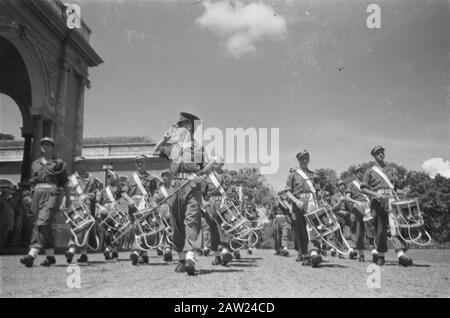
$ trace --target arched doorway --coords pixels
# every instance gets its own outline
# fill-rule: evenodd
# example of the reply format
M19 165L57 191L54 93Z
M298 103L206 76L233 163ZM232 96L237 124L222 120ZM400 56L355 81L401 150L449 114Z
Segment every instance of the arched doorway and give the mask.
M19 108L22 118L21 134L24 139L24 146L21 173L21 181L28 179L30 171L30 167L32 158L32 146L34 135L35 124L31 115L32 95L29 73L20 53L14 45L4 37L0 36L0 71L0 93L7 95L13 99Z

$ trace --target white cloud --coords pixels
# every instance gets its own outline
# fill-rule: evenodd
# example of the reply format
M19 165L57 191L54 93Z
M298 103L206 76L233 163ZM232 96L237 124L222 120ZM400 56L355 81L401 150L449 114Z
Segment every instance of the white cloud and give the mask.
M284 36L286 32L286 23L285 18L277 14L271 6L258 2L253 2L248 4L244 4L240 2L234 2L233 5L229 1L211 2L207 1L203 3L205 10L202 16L196 19L196 23L201 27L214 33L224 40L222 43L229 54L236 58L256 51L255 41L256 42L266 38L280 38Z
M427 160L422 164L422 168L429 176L433 178L438 174L439 174L445 177L450 178L450 161L445 161L441 158L432 158Z

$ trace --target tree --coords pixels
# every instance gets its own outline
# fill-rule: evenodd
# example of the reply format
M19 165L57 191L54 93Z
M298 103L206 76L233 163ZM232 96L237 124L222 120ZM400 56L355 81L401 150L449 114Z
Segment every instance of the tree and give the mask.
M317 177L316 183L320 184L321 188L327 190L331 195L334 191L334 185L337 183L338 179L336 171L332 169L326 168L319 168L321 169L316 169L314 172Z
M267 184L264 176L260 172L259 168L244 168L237 170L225 170L225 178L229 179L230 183L236 186L242 186L242 191L244 196L248 196L249 200L255 199L254 200L257 205L265 205L267 204L271 205L272 200L275 196L271 189Z

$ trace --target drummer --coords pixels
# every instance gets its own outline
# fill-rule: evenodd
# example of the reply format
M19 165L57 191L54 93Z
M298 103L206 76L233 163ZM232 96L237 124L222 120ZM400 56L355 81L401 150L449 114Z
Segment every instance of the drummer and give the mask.
M390 203L396 196L396 191L399 181L398 174L395 168L386 165L384 161L385 155L385 149L379 145L372 149L371 154L376 160L376 164L365 172L361 186L362 192L368 195L371 200L371 207L375 212L375 224L377 253L371 255L373 262L380 266L385 264L384 253L388 251L387 242L388 237L393 245L398 258L399 264L406 267L414 264L411 258L405 255L407 248L406 242L395 232L395 228L389 226L389 217Z
M374 237L374 227L373 223L374 219L371 214L370 203L370 199L365 194L361 192L361 185L364 169L362 165L358 165L353 168L354 180L347 185L346 196L349 211L355 216L356 228L356 242L355 246L358 252L359 258L359 262L365 262L364 249L364 240L365 234L367 235L372 254L376 254L377 252L373 245Z
M335 243L339 246L344 246L344 241L349 235L346 238L344 233L348 233L345 230L347 226L351 228L351 223L350 213L348 208L347 201L345 193L347 186L343 180L338 180L337 185L337 190L331 198L331 206L336 216L338 222L342 230L342 235L339 231L334 234ZM350 249L349 258L354 259L357 257L358 253L351 247ZM343 254L339 254L339 258L344 258Z
M293 216L292 228L294 236L294 247L298 253L297 261L301 261L302 265L316 267L322 262L322 257L320 254L320 241L312 232L308 235L306 220L304 215L318 208L315 185L313 184L314 174L308 167L310 160L310 156L308 150L303 150L296 155L299 164L299 168L291 172L288 177L286 187L284 191L285 195L294 203L292 212Z

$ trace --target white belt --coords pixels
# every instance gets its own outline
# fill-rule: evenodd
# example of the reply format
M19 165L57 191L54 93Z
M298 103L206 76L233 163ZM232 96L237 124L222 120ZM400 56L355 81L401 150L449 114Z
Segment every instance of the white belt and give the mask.
M299 193L299 197L302 198L310 198L312 195L312 193L308 192L301 192L303 193Z
M194 173L176 173L174 176L174 178L179 179L186 179L190 180L194 179L197 175Z
M384 189L378 189L376 192L380 194L387 194L392 197L394 197L393 194L392 190L387 188L382 188Z
M40 183L36 184L34 188L37 189L56 189L57 187L56 185L48 183Z

